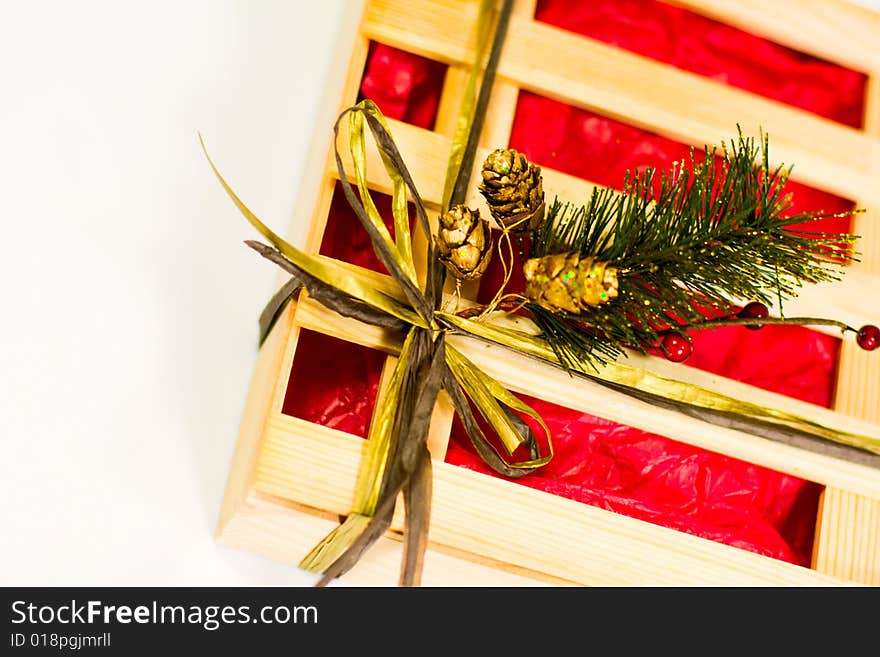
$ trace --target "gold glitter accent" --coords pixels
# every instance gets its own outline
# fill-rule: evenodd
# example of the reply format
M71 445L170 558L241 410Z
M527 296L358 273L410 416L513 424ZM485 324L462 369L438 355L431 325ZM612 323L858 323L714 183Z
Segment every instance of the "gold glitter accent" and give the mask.
M525 295L532 301L551 311L563 311L576 314L609 302L618 296L619 286L616 267L611 266L606 262L598 261L591 257L584 257L576 253L550 254L540 258L532 258L526 262L523 269L526 281Z

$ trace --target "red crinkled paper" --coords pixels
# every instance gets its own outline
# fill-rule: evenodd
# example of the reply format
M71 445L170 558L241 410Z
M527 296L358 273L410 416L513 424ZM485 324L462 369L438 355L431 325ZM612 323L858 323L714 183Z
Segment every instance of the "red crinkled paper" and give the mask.
M532 398L525 397L551 428L556 455L549 465L516 481L530 487L800 565L810 565L820 485ZM677 7L650 0L603 0L587 3L570 0L544 0L538 4L537 19L812 112L841 123L860 126L865 76L783 47ZM685 145L602 116L522 91L509 144L537 163L619 189L626 170L650 165L664 170L689 152ZM735 327L693 333L695 351L686 364L813 403L830 406L840 340L805 328L768 326L757 332ZM308 336L309 349L299 349L294 364L286 412L362 436L366 432L381 367L381 354L358 347L340 348ZM361 88L362 95L375 101L386 116L431 129L440 95L445 68L437 63L379 44L372 45ZM321 253L380 270L368 241L341 195L336 193ZM796 183L789 183L795 210L851 211L852 202ZM456 419L446 459L450 463L492 475L475 453ZM482 285L481 298L494 292L500 277L497 261ZM826 221L821 230L848 230L848 218ZM376 202L388 217L387 198Z
M316 332L302 329L300 333L296 352L282 409L282 413L366 438L382 370L386 357L383 353Z

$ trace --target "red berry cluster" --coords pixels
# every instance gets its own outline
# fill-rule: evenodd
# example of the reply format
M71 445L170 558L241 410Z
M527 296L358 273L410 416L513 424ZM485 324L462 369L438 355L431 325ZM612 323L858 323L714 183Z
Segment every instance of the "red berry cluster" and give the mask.
M692 345L690 339L684 334L674 331L670 331L663 334L659 345L666 358L673 362L684 362L692 353ZM880 348L880 330L877 326L868 324L863 326L857 331L856 340L858 346L867 351L872 351ZM765 304L756 301L749 303L731 318L761 319L769 317L769 310ZM764 324L746 324L745 328L752 330L760 330Z

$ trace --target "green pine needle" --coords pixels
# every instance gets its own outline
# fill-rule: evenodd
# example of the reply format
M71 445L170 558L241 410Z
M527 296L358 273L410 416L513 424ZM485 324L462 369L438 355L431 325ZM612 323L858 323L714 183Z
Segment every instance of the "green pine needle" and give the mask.
M858 236L806 231L800 224L839 215L821 212L786 213L791 209L791 197L783 191L791 169L770 168L767 137L763 136L759 146L753 138L745 138L740 130L737 141L729 148L692 150L688 163L678 163L667 173L650 168L627 174L622 191L598 187L583 207L555 200L549 208L544 228L532 238L529 257L575 252L611 263L618 268L619 296L611 302L576 315L550 312L531 303L528 309L565 366L571 367L616 358L628 348L643 352L656 345L662 331L674 327L683 330L706 319L732 313L737 300L773 301L795 296L799 286L841 279L844 266L855 259L854 244Z

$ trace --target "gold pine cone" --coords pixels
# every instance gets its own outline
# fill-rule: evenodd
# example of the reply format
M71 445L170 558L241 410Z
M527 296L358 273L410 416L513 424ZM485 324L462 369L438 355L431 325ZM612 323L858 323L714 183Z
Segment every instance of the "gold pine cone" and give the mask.
M535 303L553 312L562 311L578 314L586 310L609 302L618 296L618 287L617 268L612 266L607 262L598 261L591 257L584 257L577 253L563 253L529 259L524 266L524 273L526 281L525 296Z
M452 275L459 279L478 279L485 271L491 258L492 246L489 222L480 218L479 209L470 210L466 205L455 205L440 217L440 225L435 241L439 251L439 257Z
M543 225L545 217L544 194L540 167L530 163L524 155L514 149L496 149L489 154L483 164L482 171L482 182L479 188L487 203L493 216L498 223L512 232L518 233L529 232L539 229Z

